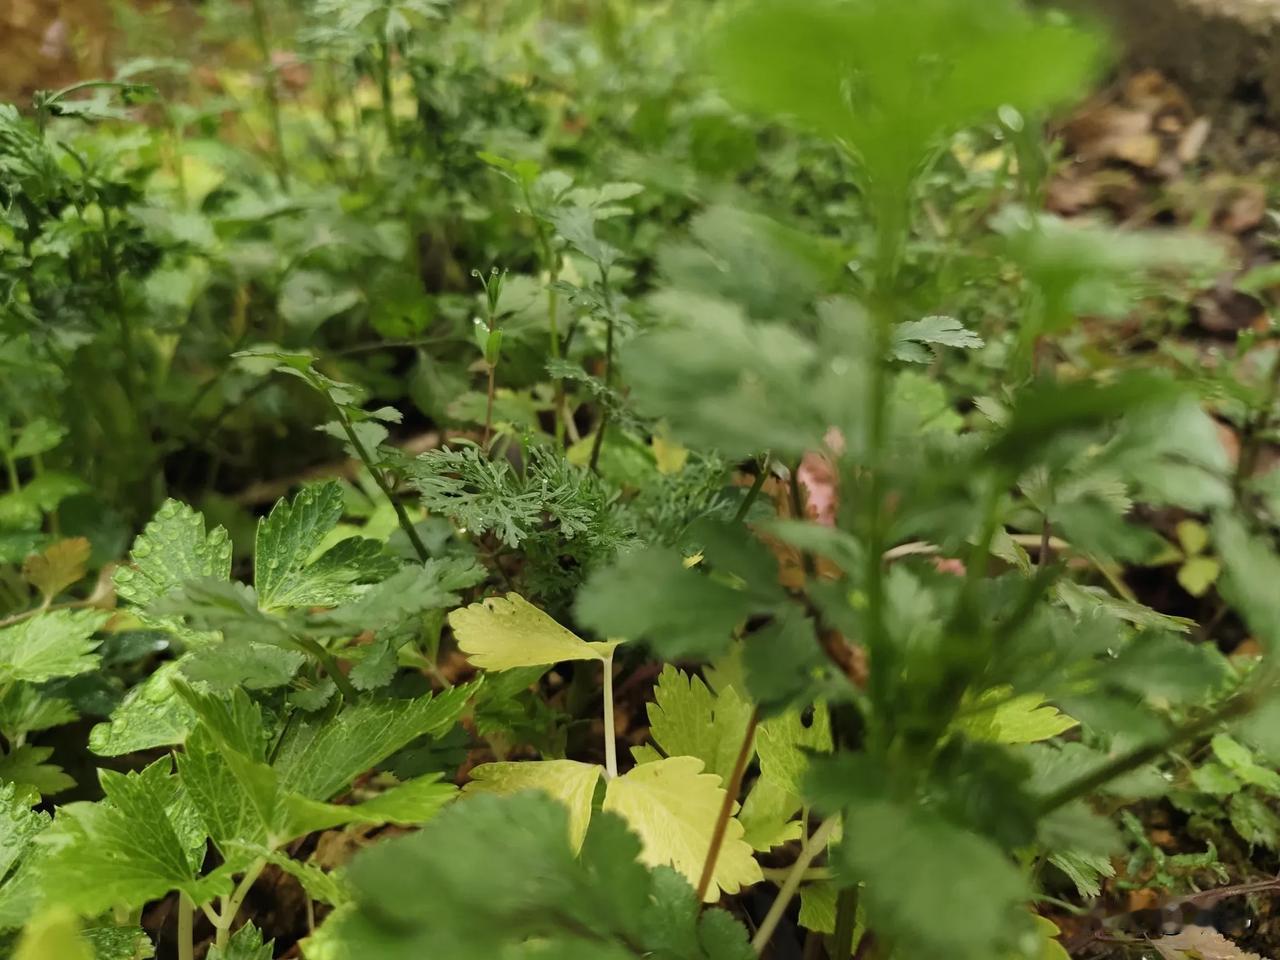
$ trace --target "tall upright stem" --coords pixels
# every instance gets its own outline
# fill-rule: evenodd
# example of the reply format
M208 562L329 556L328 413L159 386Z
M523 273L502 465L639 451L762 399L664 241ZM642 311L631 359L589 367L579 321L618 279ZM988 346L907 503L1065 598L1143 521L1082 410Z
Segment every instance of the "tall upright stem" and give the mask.
M194 960L194 905L190 898L184 893L180 893L178 898L177 915L177 936L178 956L179 960Z
M738 797L747 766L754 751L754 741L761 713L757 706L752 712L729 781L725 786L725 795L718 814L696 891L697 901L702 902L711 883L733 809Z
M607 779L612 780L618 776L616 745L613 680L613 652L603 662L603 711L606 770Z
M824 849L840 823L840 816L831 816L805 842L796 860L790 869L775 899L760 926L751 944L757 956L761 955L775 931L806 874L808 867L819 853Z
M413 547L420 560L424 563L430 559L430 554L417 532L403 505L395 495L382 471L376 465L355 432L345 412L337 403L331 400L338 421L358 457L369 471L376 484L392 506L400 526Z
M379 72L379 85L382 116L389 149L394 150L396 146L397 134L393 108L391 84L391 48L390 43L384 40L380 45Z
M276 149L273 159L281 189L288 192L290 178L288 161L285 152L277 73L272 58L270 34L265 5L265 0L251 0L254 36L261 60L265 83L265 96Z

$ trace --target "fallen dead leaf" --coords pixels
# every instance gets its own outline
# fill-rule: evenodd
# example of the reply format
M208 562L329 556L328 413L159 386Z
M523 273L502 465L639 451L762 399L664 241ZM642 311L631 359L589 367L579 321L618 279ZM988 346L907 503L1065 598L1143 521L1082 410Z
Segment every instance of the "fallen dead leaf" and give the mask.
M1165 960L1270 960L1257 954L1244 951L1211 927L1187 926L1176 934L1152 939L1151 943Z

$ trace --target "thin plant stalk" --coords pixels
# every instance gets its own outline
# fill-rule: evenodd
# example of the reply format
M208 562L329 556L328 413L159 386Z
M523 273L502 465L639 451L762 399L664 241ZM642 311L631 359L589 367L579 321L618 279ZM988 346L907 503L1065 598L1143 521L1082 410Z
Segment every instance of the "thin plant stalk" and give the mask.
M833 950L835 957L848 957L853 949L853 940L856 930L856 923L859 889L856 885L840 890L837 895L835 928L833 936Z
M806 877L809 866L819 853L824 849L840 823L840 816L833 816L824 821L805 842L797 858L790 868L778 893L752 941L751 945L757 956L762 955L800 885Z
M272 157L281 189L287 191L290 187L290 172L284 142L277 72L271 58L271 48L270 33L265 4L265 0L252 0L251 5L254 37L261 59L265 82L265 95L269 119L276 148Z
M231 929L244 901L266 864L265 860L259 859L250 866L232 893L221 898L215 926L215 945L225 949L230 937Z
M177 934L178 960L194 960L194 904L187 894L181 892L178 897L177 912Z
M486 410L483 434L483 445L487 447L491 437L494 405L496 390L496 364L487 363L487 389Z
M399 525L406 535L420 560L424 563L430 559L430 554L416 530L403 505L394 494L386 478L373 462L372 458L355 432L346 414L338 404L330 399L338 421L358 457L369 471L375 483L391 505L396 514Z
M757 475L735 514L733 523L743 523L751 508L758 498L768 475L771 457L770 453L766 452L757 460Z
M702 902L710 885L737 797L740 791L746 768L754 750L755 736L760 717L760 712L757 706L752 712L729 781L725 786L725 795L719 811L696 890L697 902Z
M533 221L543 263L548 275L547 302L549 334L549 354L554 361L561 358L561 346L558 325L558 313L559 295L555 287L559 274L559 257L555 250L545 223L535 212L532 195L527 181L522 183L522 190L526 208ZM555 393L553 415L555 436L557 445L563 445L565 431L565 396L564 381L560 376L553 374Z
M604 380L606 387L611 386L615 373L614 350L614 336L615 330L613 302L607 268L598 263L601 273L601 285L606 314L606 354ZM594 472L598 472L598 463L602 448L605 434L610 421L609 409L605 408L599 421L588 467Z
M603 660L603 717L606 778L612 780L618 776L614 708L613 669L613 651Z
M1246 715L1257 703L1260 698L1254 689L1245 689L1232 696L1217 707L1199 718L1178 726L1161 739L1137 747L1113 759L1095 770L1065 784L1058 789L1042 797L1037 805L1037 813L1041 818L1066 805L1089 795L1108 783L1158 758L1178 745L1204 736L1222 723Z

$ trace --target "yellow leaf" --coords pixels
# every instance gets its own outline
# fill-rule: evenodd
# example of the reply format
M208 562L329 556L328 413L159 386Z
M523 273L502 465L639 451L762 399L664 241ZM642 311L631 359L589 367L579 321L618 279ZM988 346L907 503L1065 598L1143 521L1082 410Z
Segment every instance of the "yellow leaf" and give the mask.
M1184 553L1189 557L1202 553L1209 541L1209 532L1203 525L1194 520L1184 519L1176 525L1175 531Z
M27 558L23 565L22 572L24 579L38 589L46 601L50 601L65 589L83 578L85 574L85 566L90 554L90 543L86 538L77 537L59 541L52 544L41 553Z
M567 660L608 660L619 641L587 643L516 593L510 593L504 598L494 597L455 611L449 615L449 621L459 646L475 667L497 671L529 666L548 665Z
M658 471L662 474L669 475L678 473L683 469L689 454L688 449L673 441L660 432L655 434L652 439L652 448Z
M24 930L12 960L93 960L94 952L80 936L79 923L74 913L66 908L52 908L41 913L30 921Z
M1221 571L1219 560L1212 557L1193 555L1177 571L1177 580L1187 592L1196 597L1203 596L1216 581Z
M592 814L592 802L596 785L603 770L602 766L569 760L549 760L520 762L498 762L479 765L471 771L472 781L463 788L463 794L486 793L511 794L526 790L541 790L564 804L569 809L570 839L575 852L581 848Z
M700 877L724 794L718 776L702 773L703 762L693 757L674 757L638 765L624 776L609 781L602 809L619 814L640 837L643 845L641 860L649 866L671 865L696 886ZM719 899L721 890L731 895L763 878L750 846L743 840L744 828L736 818L730 819L705 899L711 903Z

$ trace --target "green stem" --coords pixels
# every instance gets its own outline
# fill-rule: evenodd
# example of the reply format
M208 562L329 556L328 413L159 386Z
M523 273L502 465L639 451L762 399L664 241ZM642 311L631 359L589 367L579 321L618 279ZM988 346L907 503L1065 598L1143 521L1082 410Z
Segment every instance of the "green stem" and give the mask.
M561 346L558 325L558 293L555 288L559 271L559 258L555 252L546 225L534 210L534 205L528 182L522 181L522 191L527 211L533 220L544 266L548 274L547 298L549 331L549 350L552 360L558 360L561 356ZM555 394L553 413L555 435L557 446L563 445L565 430L565 392L563 379L557 375L553 375Z
M177 934L178 960L194 960L194 905L190 898L184 893L180 893L178 898L177 915Z
M762 955L802 881L807 879L808 868L817 855L823 851L840 822L840 816L833 816L826 820L811 837L806 840L796 860L789 869L778 893L752 941L751 945L757 956Z
M856 885L840 890L837 895L835 931L833 937L833 953L835 957L843 958L851 955L853 948L853 938L855 932L859 889Z
M11 490L15 493L19 490L21 485L16 462L11 451L6 447L4 451L4 458L7 476Z
M1280 393L1280 345L1278 343L1260 405L1244 427L1233 484L1238 500L1243 493L1244 488L1256 468L1258 454L1260 450L1262 437L1270 426L1273 408Z
M1074 801L1088 796L1108 783L1158 758L1181 743L1199 738L1224 722L1244 715L1254 707L1260 696L1251 689L1240 691L1213 710L1199 718L1188 722L1172 730L1162 738L1134 749L1117 757L1090 773L1085 774L1042 797L1037 805L1037 816L1041 818Z
M767 478L770 465L771 456L768 451L757 461L757 475L734 516L733 523L737 524L743 522L759 495Z
M618 776L614 710L613 669L613 653L611 652L603 662L603 708L604 742L606 765L606 776L610 781Z
M254 37L261 60L265 83L264 88L268 114L272 129L272 135L276 142L276 150L273 159L281 189L287 192L290 186L290 171L285 149L277 73L271 58L270 34L264 0L251 0Z
M331 402L339 423L358 457L368 470L378 488L388 500L396 514L399 525L409 540L420 560L424 563L430 559L430 554L416 530L403 505L395 495L382 471L378 469L353 428L345 412L331 397Z
M393 109L391 82L392 65L391 60L391 44L385 40L380 44L379 55L379 84L382 116L389 149L394 151L397 140L396 124Z
M340 668L336 658L315 639L300 635L292 635L295 644L318 661L333 680L345 700L349 703L353 703L358 697L357 692Z
M225 949L230 936L231 929L244 901L266 864L265 859L259 859L250 866L231 895L222 897L221 908L218 912L218 920L215 924L215 946Z

